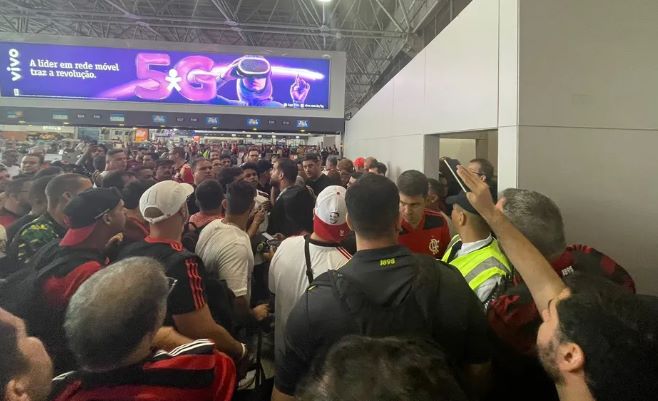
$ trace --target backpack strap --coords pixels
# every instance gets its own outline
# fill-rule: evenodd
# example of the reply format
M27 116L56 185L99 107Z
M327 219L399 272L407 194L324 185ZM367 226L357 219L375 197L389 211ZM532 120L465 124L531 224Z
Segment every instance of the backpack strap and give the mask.
M313 282L314 277L311 264L310 249L310 235L305 235L304 238L304 249L306 265L306 275L308 279L309 285Z
M64 255L58 257L38 271L36 278L37 282L39 282L45 278L52 275L62 266L66 264L74 268L87 261L95 261L102 262L99 253L91 250L76 250L73 252L65 252Z

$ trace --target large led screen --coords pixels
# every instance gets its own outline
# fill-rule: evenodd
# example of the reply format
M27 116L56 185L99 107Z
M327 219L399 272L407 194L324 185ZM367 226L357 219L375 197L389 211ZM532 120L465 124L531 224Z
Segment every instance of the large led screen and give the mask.
M29 97L132 102L154 102L216 105L246 107L329 109L330 78L330 61L326 59L301 58L239 54L208 53L42 44L0 42L0 94L4 97Z

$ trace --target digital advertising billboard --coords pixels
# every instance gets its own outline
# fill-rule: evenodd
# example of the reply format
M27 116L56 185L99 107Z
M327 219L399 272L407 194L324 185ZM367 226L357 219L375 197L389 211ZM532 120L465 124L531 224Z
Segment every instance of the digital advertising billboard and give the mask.
M324 110L330 109L330 60L325 58L310 58L178 51L6 42L0 42L0 95L5 98L31 98L62 99L122 102L189 104L262 108L282 108Z

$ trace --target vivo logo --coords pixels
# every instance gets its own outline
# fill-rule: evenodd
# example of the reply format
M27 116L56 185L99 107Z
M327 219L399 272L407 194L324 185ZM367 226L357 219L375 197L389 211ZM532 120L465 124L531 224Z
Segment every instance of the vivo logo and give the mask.
M8 51L9 59L9 67L7 67L7 71L11 73L13 83L14 82L19 80L22 78L19 58L20 54L17 49L11 49Z

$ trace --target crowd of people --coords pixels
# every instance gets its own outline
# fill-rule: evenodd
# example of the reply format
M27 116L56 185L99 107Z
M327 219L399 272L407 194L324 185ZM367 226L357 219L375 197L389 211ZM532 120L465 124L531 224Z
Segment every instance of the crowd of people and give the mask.
M450 172L446 162L433 178L413 169L389 180L386 164L373 157L339 158L336 149L296 152L256 145L241 152L227 146L200 146L194 143L181 147L110 149L90 143L76 165L45 165L43 154L26 154L19 162L16 153L5 150L0 182L3 200L0 222L7 236L0 268L0 390L2 400L229 400L233 399L312 400L590 400L655 400L658 393L658 302L655 297L637 294L632 276L609 256L583 244L567 244L560 209L549 197L534 191L511 188L498 193L492 163L477 158Z

